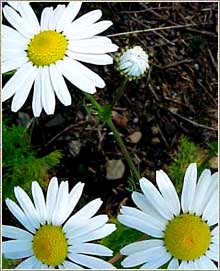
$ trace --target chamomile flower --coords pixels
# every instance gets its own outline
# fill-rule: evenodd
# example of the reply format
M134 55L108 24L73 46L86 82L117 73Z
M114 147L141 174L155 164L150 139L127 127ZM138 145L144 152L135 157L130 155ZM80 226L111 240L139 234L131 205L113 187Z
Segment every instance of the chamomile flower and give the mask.
M108 220L107 215L100 215L94 216L100 207L102 203L101 199L96 199L90 202L81 209L68 218L78 202L82 194L84 184L80 182L73 187L69 194L68 182L61 182L60 187L56 178L52 178L49 184L47 194L45 199L41 188L37 182L32 182L32 192L33 202L23 189L19 187L15 187L14 192L19 205L7 198L6 203L9 209L19 222L24 226L25 230L18 227L2 225L2 237L13 239L2 242L2 251L4 256L9 259L25 259L15 269L46 269L50 268L69 269L80 269L84 268L105 269L111 269L115 268L109 263L94 256L111 256L113 251L102 245L89 242L91 241L98 240L112 233L116 229L114 224L106 224Z
M139 46L135 46L132 48L127 48L120 53L118 55L116 58L117 68L120 72L120 73L126 77L128 77L129 80L136 79L143 77L147 69L149 69L148 58L148 54Z
M12 27L2 25L2 73L14 70L18 70L6 84L3 89L2 96L3 102L13 96L11 110L16 112L23 106L34 84L32 106L34 116L39 116L43 108L47 114L53 114L55 109L55 95L66 106L71 104L71 97L64 79L65 78L82 91L92 94L96 93L96 87L103 88L106 84L101 77L79 62L84 62L99 65L103 65L112 64L112 57L107 54L108 53L117 51L118 47L107 37L99 36L99 34L109 28L113 23L107 20L96 22L101 18L102 14L101 10L96 10L89 12L75 20L82 3L77 1L70 2L67 6L63 5L58 5L54 10L51 6L43 9L39 23L35 14L28 2L24 1L9 1L10 6L6 5L3 9L3 14Z
M177 193L169 177L161 170L156 172L156 181L159 191L151 182L144 178L140 178L140 185L143 193L133 192L132 199L139 209L125 206L120 210L122 214L118 216L119 221L125 225L138 230L152 237L147 240L137 242L128 245L121 249L121 254L128 256L122 261L122 266L127 268L139 266L143 269L153 269L158 268L168 263L168 269L190 269L199 270L203 269L210 270L218 269L214 262L218 262L219 235L218 224L218 178L217 173L213 174L207 169L203 171L197 183L197 171L196 164L190 164L185 173L184 181L180 203Z

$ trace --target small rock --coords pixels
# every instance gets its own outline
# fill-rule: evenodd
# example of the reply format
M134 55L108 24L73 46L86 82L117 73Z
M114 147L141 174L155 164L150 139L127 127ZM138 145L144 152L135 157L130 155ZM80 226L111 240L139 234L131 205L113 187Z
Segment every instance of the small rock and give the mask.
M122 160L109 160L106 165L106 178L109 180L113 180L122 178L124 174L125 170L125 166Z
M153 138L152 139L152 144L159 144L160 142L160 138L159 137L155 137Z
M126 115L122 115L115 111L112 111L112 117L116 124L121 127L126 127L128 122L128 119Z
M210 168L214 169L218 169L218 157L212 157L209 161Z
M139 122L139 118L134 118L133 121L134 124L137 124Z
M140 131L136 131L134 132L130 135L128 137L131 143L137 144L141 139L142 137L142 133Z
M69 151L72 155L74 157L76 157L80 152L81 148L81 144L79 140L73 140L68 143Z

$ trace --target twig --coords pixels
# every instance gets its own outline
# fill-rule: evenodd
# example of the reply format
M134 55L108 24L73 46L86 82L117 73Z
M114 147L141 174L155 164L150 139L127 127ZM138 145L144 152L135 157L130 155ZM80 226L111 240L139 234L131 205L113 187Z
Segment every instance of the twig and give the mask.
M185 121L191 124L196 127L199 127L200 128L209 130L214 131L218 131L218 129L214 128L201 124L200 124L185 117L177 113L173 112L168 109L169 112L175 116L176 116Z
M120 11L119 13L125 14L124 13L130 14L133 13L144 13L151 10L155 10L159 9L160 10L165 10L163 9L168 10L173 8L171 7L167 7L169 6L165 7L162 7L148 8L142 10L128 11Z
M210 36L211 37L216 38L219 37L215 34L211 32L206 31L202 31L197 29L188 28L187 30L191 32L197 33L203 35Z
M211 48L208 48L208 52L212 63L218 75L218 70L217 65L215 61L212 53L210 49Z
M162 66L157 66L158 68L163 69L164 69L176 66L182 64L189 63L194 61L196 60L190 59L184 59L184 60L169 64L165 66L160 67Z
M82 122L78 122L77 124L72 124L68 126L60 132L57 134L46 143L45 146L47 146L51 144L53 142L63 134L73 129L74 128L75 128L81 124L82 124L86 121L80 121Z
M218 104L217 102L214 98L209 92L203 85L200 81L201 80L197 80L197 82L200 86L210 98L212 101L216 106L217 108Z
M108 37L124 36L125 35L135 34L148 32L164 30L170 29L181 28L185 28L193 26L198 26L202 24L187 24L185 25L181 25L171 26L161 27L150 29L145 29L132 31L124 32L108 35Z

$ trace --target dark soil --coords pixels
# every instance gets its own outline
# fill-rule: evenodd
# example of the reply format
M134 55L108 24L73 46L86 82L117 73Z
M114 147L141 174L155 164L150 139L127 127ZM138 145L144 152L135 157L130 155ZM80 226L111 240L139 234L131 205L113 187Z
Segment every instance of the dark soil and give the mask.
M103 19L110 19L115 24L105 34L112 34L143 29L151 29L168 26L184 25L185 27L112 37L113 41L121 47L136 45L140 45L148 52L150 59L150 69L146 76L139 80L130 82L125 93L114 109L122 118L122 123L116 120L116 125L128 147L134 161L139 168L142 175L153 181L156 169L165 169L172 159L172 155L176 150L179 138L184 135L197 144L205 147L213 140L217 139L217 33L217 14L218 4L214 2L204 2L168 3L164 2L144 3L100 3L84 3L80 12L82 14L93 9L100 8L103 12ZM72 96L72 106L64 107L57 99L56 112L52 117L43 113L41 117L33 120L31 128L33 148L37 150L39 156L45 155L56 149L61 150L63 155L60 165L55 172L50 173L61 179L68 179L71 187L79 181L86 182L84 194L85 202L100 196L104 201L102 209L110 215L116 215L121 202L130 197L130 192L126 189L128 185L129 170L109 129L97 120L96 116L86 113L84 94L73 86L69 85ZM103 67L91 65L92 69L98 73L106 81L106 88L97 90L96 99L103 104L110 104L117 88L123 80L113 65ZM111 181L106 179L106 161L113 158L123 160L126 165L126 171L123 178ZM78 140L81 145L80 153L74 157L70 152L69 143L73 140ZM15 124L18 120L18 114L11 113L10 108L11 101L7 101L3 106L3 116L11 115ZM142 139L136 144L129 143L128 136L135 131L141 131ZM31 106L32 94L21 110L33 117ZM34 9L41 13L42 8L53 3L32 3ZM6 76L5 81L11 77ZM191 24L197 26L185 26Z

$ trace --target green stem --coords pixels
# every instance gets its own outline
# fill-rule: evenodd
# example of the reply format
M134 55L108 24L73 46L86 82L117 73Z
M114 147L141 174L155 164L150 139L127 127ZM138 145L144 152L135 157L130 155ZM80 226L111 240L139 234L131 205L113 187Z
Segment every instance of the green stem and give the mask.
M114 108L114 107L117 103L123 94L128 81L128 78L124 78L124 79L120 87L118 87L117 91L116 89L116 94L113 100L112 104L112 108Z
M133 175L137 181L141 178L140 177L139 173L136 168L133 162L121 137L117 129L112 121L112 119L108 119L106 122L109 127L113 133L114 137L120 148L122 153L128 164Z
M111 115L111 111L107 112L105 111L105 107L99 104L93 96L89 94L85 94L86 96L90 101L96 108L98 112L100 119L106 123L113 133L114 136L116 141L119 146L124 157L125 158L132 173L132 174L137 181L141 178L140 177L139 173L134 164L120 135L117 129L112 121Z

